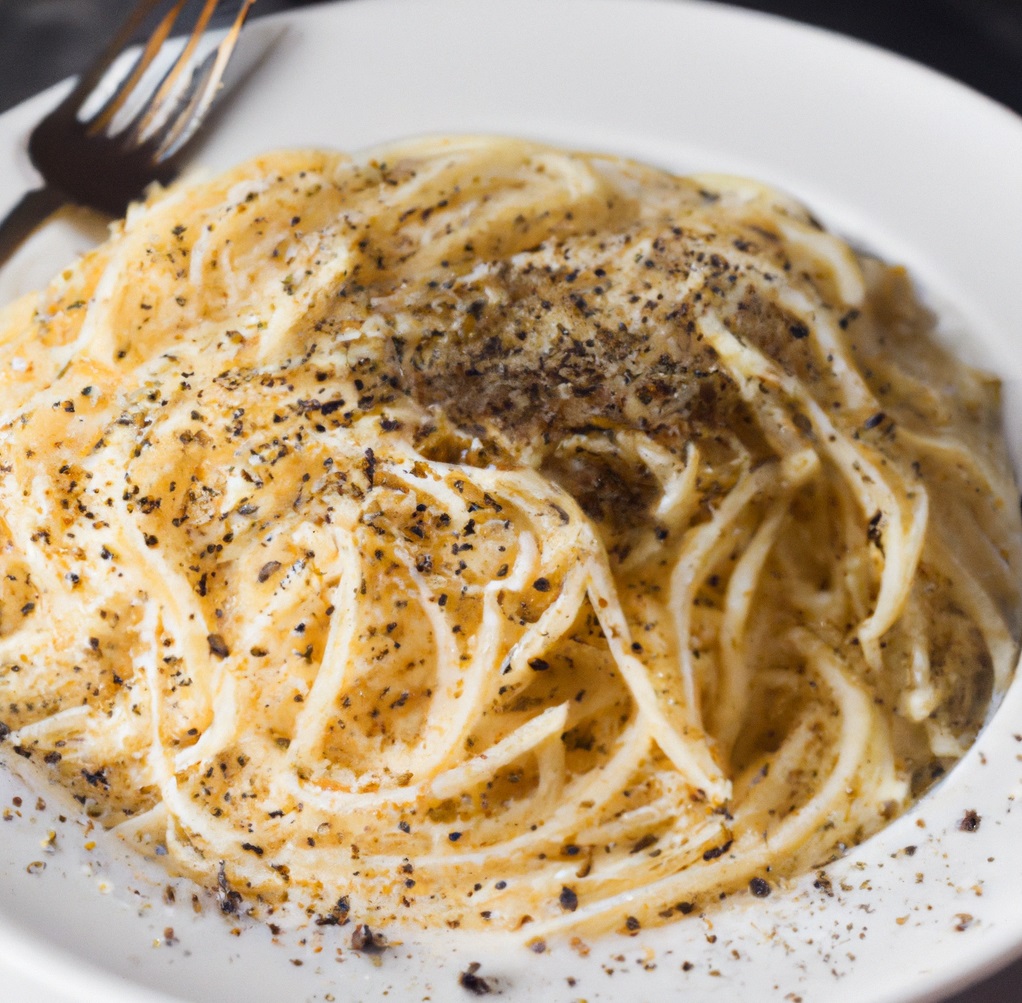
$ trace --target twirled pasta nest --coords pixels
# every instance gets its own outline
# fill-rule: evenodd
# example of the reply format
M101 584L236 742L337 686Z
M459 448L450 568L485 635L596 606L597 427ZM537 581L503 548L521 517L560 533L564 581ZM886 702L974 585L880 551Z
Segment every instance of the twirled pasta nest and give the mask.
M998 433L997 387L938 348L904 273L858 257L786 196L747 181L715 177L679 179L640 165L496 139L449 139L397 145L353 160L322 152L276 153L213 180L155 193L98 249L0 319L0 567L0 719L7 744L54 777L126 841L253 909L285 899L332 917L529 930L630 928L662 921L749 885L757 895L877 830L963 752L1013 667L1019 639L1020 524L1015 489Z

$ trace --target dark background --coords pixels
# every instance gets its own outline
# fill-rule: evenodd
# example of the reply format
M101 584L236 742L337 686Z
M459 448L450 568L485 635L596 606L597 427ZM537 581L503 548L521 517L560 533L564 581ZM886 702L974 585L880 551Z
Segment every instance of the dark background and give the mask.
M900 53L956 78L1022 114L1022 0L731 0L737 6L766 11L847 34ZM0 0L0 112L64 77L76 73L101 46L136 0ZM1022 962L954 998L948 1003L1022 1003ZM253 13L255 17L324 0L257 0Z

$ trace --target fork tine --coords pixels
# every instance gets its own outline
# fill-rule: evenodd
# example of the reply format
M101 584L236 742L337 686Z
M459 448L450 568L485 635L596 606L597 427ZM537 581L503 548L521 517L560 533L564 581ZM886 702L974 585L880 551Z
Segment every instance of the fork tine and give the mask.
M60 105L59 111L76 109L81 103L98 85L110 68L137 34L140 28L153 10L166 0L140 0L106 48L79 79L74 87Z
M255 0L240 0L231 26L218 31L222 37L198 59L196 54L209 29L210 21L223 0L203 0L203 7L186 41L160 79L140 89L151 93L140 95L139 105L128 122L115 123L109 138L116 138L123 150L142 149L157 163L162 163L179 150L193 133L215 97L224 71L229 61L247 15Z
M176 113L170 116L162 129L145 140L156 147L155 158L158 162L170 159L191 138L217 93L225 70L239 37L249 10L255 0L244 0L230 28L218 45L194 71L185 92L179 97Z
M102 132L121 108L155 58L161 50L187 0L176 0L175 4L163 17L148 39L128 73L118 84L113 94L90 120L88 131L90 135Z
M132 125L143 137L153 119L177 87L179 79L183 72L191 63L198 45L204 35L214 11L219 6L220 0L204 0L203 7L197 18L186 43L169 69L164 75L154 93L142 110L137 122Z

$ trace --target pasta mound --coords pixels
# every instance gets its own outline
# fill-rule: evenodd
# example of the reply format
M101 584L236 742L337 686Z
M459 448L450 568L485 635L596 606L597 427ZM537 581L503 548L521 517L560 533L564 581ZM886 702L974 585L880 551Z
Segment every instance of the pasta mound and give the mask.
M101 245L40 292L0 314L0 731L16 765L36 764L132 846L255 910L287 900L331 919L526 929L531 935L652 925L747 886L757 895L873 833L917 796L967 748L1015 666L1020 628L1018 497L999 434L998 385L939 348L903 271L856 255L788 197L746 180L711 176L683 179L628 162L496 138L407 142L353 159L326 152L278 152L213 179L154 193Z

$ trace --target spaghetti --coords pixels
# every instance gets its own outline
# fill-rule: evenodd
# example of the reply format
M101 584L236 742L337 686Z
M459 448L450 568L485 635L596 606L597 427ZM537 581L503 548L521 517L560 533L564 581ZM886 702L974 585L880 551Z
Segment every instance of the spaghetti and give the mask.
M0 318L0 720L7 745L48 773L130 845L219 890L225 909L292 902L331 919L528 929L631 929L689 911L749 885L756 894L877 831L963 753L1013 670L1019 644L1022 553L1017 494L998 431L997 382L956 362L935 341L903 271L856 255L787 197L750 182L720 177L677 178L636 164L492 138L408 142L356 158L302 151L259 158L215 180L175 187L134 208L108 242Z

